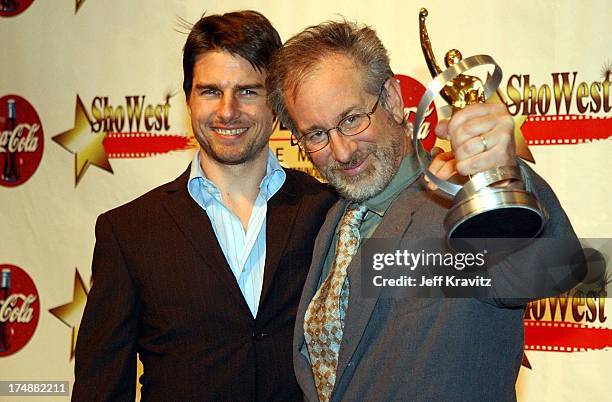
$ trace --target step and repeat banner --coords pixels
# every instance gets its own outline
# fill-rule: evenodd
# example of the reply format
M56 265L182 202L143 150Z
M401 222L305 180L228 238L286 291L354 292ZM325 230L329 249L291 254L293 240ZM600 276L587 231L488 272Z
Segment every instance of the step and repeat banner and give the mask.
M0 273L0 381L73 381L74 347L90 285L95 217L179 175L189 163L197 146L192 134L182 89L181 50L191 25L202 15L251 8L266 14L285 40L308 25L343 17L373 26L389 50L394 71L400 79L407 113L412 115L430 78L419 43L418 12L423 5L429 9L428 27L433 49L440 61L447 50L457 47L465 57L477 54L492 55L505 72L497 96L506 103L515 120L518 151L552 185L579 235L600 250L612 235L610 169L612 122L612 4L608 1L498 1L474 0L461 2L423 1L345 1L133 0L0 0ZM520 401L612 400L609 376L612 371L612 305L603 292L606 279L566 295L530 303L525 312L525 356L516 387ZM269 145L282 164L315 174L305 157L289 144L289 132L277 127ZM440 99L431 109L419 136L430 146L434 144L433 127L446 113ZM41 400L66 400L65 395Z

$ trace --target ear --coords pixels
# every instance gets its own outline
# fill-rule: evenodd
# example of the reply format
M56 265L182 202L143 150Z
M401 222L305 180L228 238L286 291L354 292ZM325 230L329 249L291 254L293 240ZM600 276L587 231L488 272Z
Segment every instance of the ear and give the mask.
M386 90L387 95L385 101L386 106L387 104L387 111L392 115L394 120L400 125L404 118L404 109L403 100L401 94L401 88L398 80L394 77L390 77L384 85Z

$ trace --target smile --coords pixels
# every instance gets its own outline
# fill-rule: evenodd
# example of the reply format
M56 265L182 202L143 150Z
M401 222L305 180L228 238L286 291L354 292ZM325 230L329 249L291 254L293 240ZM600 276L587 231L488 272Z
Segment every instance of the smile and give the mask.
M239 135L247 131L249 129L247 128L240 128L230 129L214 128L213 130L217 133L223 136L234 136Z
M370 155L368 154L366 157L351 166L347 167L343 169L343 172L349 176L353 176L358 174L362 172L367 166L368 164L365 162L369 159Z

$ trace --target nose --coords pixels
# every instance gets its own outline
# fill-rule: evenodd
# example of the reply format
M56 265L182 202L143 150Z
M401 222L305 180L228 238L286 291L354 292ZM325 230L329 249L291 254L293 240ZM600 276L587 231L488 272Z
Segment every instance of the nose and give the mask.
M339 162L346 163L350 162L352 155L356 151L358 147L356 142L353 138L345 136L340 133L336 130L332 130L329 134L329 138L330 146L334 159Z
M232 94L227 93L222 96L219 102L218 109L218 115L221 121L226 123L230 122L236 118L240 114L238 102Z

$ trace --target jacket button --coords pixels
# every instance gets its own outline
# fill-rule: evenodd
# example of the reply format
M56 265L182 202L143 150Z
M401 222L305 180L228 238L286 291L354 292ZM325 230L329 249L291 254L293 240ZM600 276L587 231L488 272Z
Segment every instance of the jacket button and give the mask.
M267 332L254 332L252 336L255 341L259 341L263 339L270 334L266 333Z

